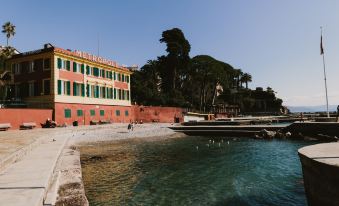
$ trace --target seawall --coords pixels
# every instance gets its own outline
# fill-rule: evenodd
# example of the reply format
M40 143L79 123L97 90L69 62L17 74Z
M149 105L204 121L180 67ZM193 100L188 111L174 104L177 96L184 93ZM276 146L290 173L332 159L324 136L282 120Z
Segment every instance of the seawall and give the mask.
M304 185L308 203L309 206L319 206L317 205L335 206L339 205L339 143L323 143L325 144L320 144L304 147L298 150L298 152L302 166L304 181Z

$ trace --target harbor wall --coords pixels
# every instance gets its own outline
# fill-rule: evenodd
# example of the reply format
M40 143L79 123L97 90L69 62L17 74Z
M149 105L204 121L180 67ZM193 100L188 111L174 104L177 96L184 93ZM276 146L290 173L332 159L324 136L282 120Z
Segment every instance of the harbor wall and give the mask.
M334 156L330 149L325 146L319 150L315 146L309 146L312 154L305 154L301 148L298 153L300 158L303 174L304 184L307 200L309 206L319 206L317 205L335 206L339 205L339 174L339 168L337 163L333 164L334 158L338 158L338 156ZM339 143L331 143L338 145L336 151L339 147ZM312 152L312 147L314 148Z
M35 122L37 127L41 127L40 124L45 122L47 118L53 119L52 118L53 110L51 109L28 109L22 108L18 109L12 108L8 108L4 109L0 109L0 124L4 123L8 123L12 124L10 129L19 129L21 124L29 122Z
M147 122L154 122L169 123L182 122L183 120L183 115L184 109L179 107L171 107L151 106L145 106L133 105L132 108L133 108L134 120L140 122L142 119L142 122L146 123Z

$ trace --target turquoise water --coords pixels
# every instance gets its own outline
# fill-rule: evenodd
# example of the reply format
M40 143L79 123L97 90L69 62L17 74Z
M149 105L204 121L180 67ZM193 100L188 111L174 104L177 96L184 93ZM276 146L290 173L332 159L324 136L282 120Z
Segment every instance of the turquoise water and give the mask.
M242 138L237 139L197 137L186 137L173 139L150 141L127 141L111 144L99 145L102 156L94 161L85 151L82 159L83 173L86 193L91 205L211 205L215 206L222 205L306 205L301 167L297 153L299 148L316 142L280 140L267 141ZM96 168L94 174L91 168ZM100 152L95 154L100 156Z

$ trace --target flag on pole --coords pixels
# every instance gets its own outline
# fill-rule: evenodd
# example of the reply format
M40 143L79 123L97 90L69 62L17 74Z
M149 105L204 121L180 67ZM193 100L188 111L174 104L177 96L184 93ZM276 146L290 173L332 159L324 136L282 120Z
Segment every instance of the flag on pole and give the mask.
M320 49L320 54L323 55L324 53L323 45L322 40L322 34L321 36Z

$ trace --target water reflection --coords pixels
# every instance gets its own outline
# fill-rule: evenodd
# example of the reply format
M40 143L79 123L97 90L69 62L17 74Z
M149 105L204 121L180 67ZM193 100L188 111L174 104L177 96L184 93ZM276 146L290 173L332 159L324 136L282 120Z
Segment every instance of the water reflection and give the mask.
M297 154L297 149L311 143L298 141L269 141L245 139L192 137L148 141L136 140L128 140L90 145L81 147L81 158L83 170L83 175L86 193L91 205L287 205L306 205L302 182L302 178L299 160Z

